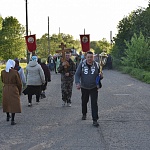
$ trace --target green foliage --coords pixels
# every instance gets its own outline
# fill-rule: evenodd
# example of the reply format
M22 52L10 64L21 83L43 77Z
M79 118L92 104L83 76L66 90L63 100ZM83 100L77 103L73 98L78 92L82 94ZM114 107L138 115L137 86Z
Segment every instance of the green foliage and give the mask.
M111 45L109 42L108 43L106 39L101 39L103 40L95 41L91 41L90 44L91 49L92 49L96 52L94 53L100 54L102 52L110 53Z
M148 42L144 37L142 33L141 32L139 37L138 38L136 34L135 33L131 40L131 42L129 42L125 41L127 48L125 52L126 57L122 57L122 64L126 66L130 66L130 67L142 69L149 70L150 60L149 55L150 57L150 49L148 45Z
M14 59L14 58L18 57L17 58L25 57L25 41L23 36L24 36L25 29L24 28L18 21L15 17L14 19L11 15L11 17L5 17L7 18L3 19L2 26L2 30L0 30L0 53L1 59L6 60L10 58Z
M150 84L150 72L148 71L143 70L145 69L140 69L126 66L122 66L121 68L120 66L120 70L122 73L126 73L137 79L146 83Z
M74 40L72 35L67 34L67 35L62 33L57 35L55 34L54 33L51 37L50 35L50 54L53 55L55 54L55 51L60 49L59 46L62 42L66 45L66 48L71 48L71 49L73 48L77 50L77 51L81 51L80 41L76 40L76 41ZM48 56L48 34L43 35L40 39L37 40L37 53L39 57L43 58L43 57L47 58Z
M117 27L118 29L118 33L114 39L113 39L115 43L116 46L114 50L113 48L112 51L115 51L112 53L116 55L113 56L116 57L121 60L122 59L120 58L125 56L125 51L127 47L126 42L124 41L129 42L135 33L138 37L139 36L141 31L144 36L146 40L147 39L150 37L150 16L150 6L145 9L141 8L134 11L129 14L129 16L124 17L119 23ZM117 51L116 49L117 47Z
M2 30L2 23L3 19L0 15L0 30Z

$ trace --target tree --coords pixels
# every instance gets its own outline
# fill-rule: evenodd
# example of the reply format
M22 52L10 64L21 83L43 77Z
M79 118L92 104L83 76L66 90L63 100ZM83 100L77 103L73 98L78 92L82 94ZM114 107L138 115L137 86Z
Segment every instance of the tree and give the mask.
M125 41L127 48L125 52L125 54L126 56L122 58L122 63L123 65L135 68L143 69L148 70L150 70L149 68L150 62L150 57L149 59L150 53L150 47L149 47L147 39L146 40L141 32L139 36L139 38L135 33L131 40L131 42L129 42Z
M0 14L0 30L2 30L2 23L3 19Z
M15 17L14 19L11 15L11 17L7 17L3 20L2 25L2 30L0 32L0 55L2 59L6 60L10 58L14 59L15 58L20 58L25 56L25 41L23 36L24 36L25 29L24 28L18 21Z
M112 53L115 58L116 59L121 61L121 58L125 56L125 52L127 48L126 42L130 42L134 34L137 34L135 35L140 36L140 31L143 34L146 39L148 39L150 36L150 4L149 7L145 9L146 8L141 8L131 12L129 15L129 16L124 17L119 23L117 27L118 29L118 33L114 39L115 46L113 47L112 52Z
M101 39L103 40L95 41L91 41L90 43L91 49L93 49L95 53L99 54L104 51L104 52L109 53L111 48L111 44L106 41L108 40L105 39Z

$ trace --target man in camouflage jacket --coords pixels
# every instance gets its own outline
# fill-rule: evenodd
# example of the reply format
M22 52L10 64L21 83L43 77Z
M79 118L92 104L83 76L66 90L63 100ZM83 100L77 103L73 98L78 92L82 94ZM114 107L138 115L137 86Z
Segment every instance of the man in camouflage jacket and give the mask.
M62 102L63 100L62 106L65 106L67 103L67 106L71 107L71 102L72 90L73 86L74 76L76 69L75 64L70 57L71 57L71 53L70 52L66 52L65 57L66 55L66 60L65 62L61 62L58 68L58 72L61 73L61 84L62 98Z

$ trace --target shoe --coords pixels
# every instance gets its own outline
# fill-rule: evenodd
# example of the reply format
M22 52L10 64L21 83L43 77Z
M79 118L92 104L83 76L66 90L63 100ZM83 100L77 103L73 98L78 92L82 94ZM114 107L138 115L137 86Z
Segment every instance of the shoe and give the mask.
M93 121L93 126L98 127L99 125L100 124L96 121Z
M63 108L66 104L66 102L64 100L62 103Z
M6 121L9 121L11 117L10 116L6 118Z
M16 125L16 122L12 121L11 120L11 125Z
M83 115L82 118L82 120L86 120L86 115Z
M41 93L40 98L43 99L43 95Z
M67 103L67 106L70 107L71 107L71 103Z
M45 94L43 94L43 98L46 98Z
M39 101L36 101L37 106L39 103Z
M28 103L28 107L31 107L32 105L32 103Z

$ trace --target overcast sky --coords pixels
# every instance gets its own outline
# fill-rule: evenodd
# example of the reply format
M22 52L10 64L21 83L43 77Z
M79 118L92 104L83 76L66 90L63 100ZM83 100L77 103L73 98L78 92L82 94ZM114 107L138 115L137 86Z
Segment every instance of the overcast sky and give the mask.
M128 16L131 11L136 10L140 7L144 7L144 8L148 7L148 0L28 0L28 27L32 34L36 34L36 37L39 38L44 34L48 32L48 15L49 17L49 21L50 35L59 33L59 26L61 33L73 35L74 39L79 39L79 35L84 33L84 27L86 34L90 34L91 41L96 40L100 40L105 37L110 42L110 31L112 31L112 36L115 36L117 33L117 26L120 20L122 20L124 16ZM26 19L25 0L0 0L0 13L3 18L10 16L16 17L21 24L25 26L26 24Z

